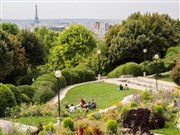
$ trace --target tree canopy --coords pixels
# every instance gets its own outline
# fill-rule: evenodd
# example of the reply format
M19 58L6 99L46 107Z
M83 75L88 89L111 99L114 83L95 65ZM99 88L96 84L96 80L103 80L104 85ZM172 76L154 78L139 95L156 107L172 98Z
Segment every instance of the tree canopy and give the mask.
M57 68L61 69L67 67L73 67L78 65L80 60L84 57L86 57L91 53L93 49L96 45L96 42L93 35L91 31L84 27L84 26L76 24L77 25L72 25L70 26L62 32L59 33L57 44L52 50L50 54L49 63L49 64L55 68L59 67Z
M143 56L146 55L147 60L152 60L153 56L158 53L162 59L164 57L168 48L172 46L176 46L180 41L179 20L175 20L171 19L168 15L160 15L157 13L152 13L154 14L147 13L143 15L142 15L138 12L137 12L128 17L128 19L121 24L117 26L112 27L107 33L105 39L106 39L106 43L108 47L108 55L110 60L111 58L111 64L115 66L115 67L123 63L125 63L129 61L133 61L139 63L143 61L144 60ZM143 49L147 49L147 53L143 55Z

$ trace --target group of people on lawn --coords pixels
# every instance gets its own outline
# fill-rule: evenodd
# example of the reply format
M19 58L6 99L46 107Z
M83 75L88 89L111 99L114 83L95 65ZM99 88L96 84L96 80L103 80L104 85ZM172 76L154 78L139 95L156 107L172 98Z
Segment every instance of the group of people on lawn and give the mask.
M127 84L125 84L124 88L122 84L120 84L118 90L128 90L129 88Z
M92 102L85 103L87 102L82 98L80 100L80 104L76 106L75 106L72 104L66 105L65 107L69 113L73 113L76 109L77 108L79 107L87 109L85 110L87 111L92 110L96 108L97 106L96 102L94 98L90 101Z

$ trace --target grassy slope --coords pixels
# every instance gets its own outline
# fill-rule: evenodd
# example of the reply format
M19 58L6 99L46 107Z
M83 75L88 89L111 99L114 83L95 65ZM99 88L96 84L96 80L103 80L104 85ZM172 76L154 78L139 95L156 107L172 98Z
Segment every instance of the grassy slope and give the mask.
M113 105L116 102L121 100L126 96L135 93L140 92L137 90L132 89L128 90L125 90L121 91L117 90L118 86L119 85L105 83L103 82L98 82L96 83L92 83L86 84L79 86L76 87L67 92L67 94L65 98L63 99L61 103L67 103L71 104L71 103L75 105L79 104L81 98L83 98L86 102L91 101L92 98L95 98L96 101L99 109L100 107L101 109L106 108Z

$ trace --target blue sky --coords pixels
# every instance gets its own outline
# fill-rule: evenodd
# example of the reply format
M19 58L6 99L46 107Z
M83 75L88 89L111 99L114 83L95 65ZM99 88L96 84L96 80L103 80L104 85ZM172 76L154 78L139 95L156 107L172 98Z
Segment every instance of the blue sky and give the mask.
M142 13L149 12L151 13L156 12L161 13L159 14L165 13L171 16L171 17L175 19L179 18L180 7L180 3L179 0L110 0L56 0L51 0L53 1L47 0L0 0L0 17L3 19L33 19L35 15L35 6L37 3L38 7L38 15L40 19L125 19L131 14L135 12L139 11Z

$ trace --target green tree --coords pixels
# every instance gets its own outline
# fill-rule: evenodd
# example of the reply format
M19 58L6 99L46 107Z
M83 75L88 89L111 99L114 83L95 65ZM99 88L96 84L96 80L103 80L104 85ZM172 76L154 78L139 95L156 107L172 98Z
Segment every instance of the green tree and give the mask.
M92 51L96 44L94 37L91 31L84 27L85 26L80 25L76 24L78 25L72 25L59 34L57 44L52 50L50 54L50 57L48 61L50 66L52 67L61 69L67 67L74 67L79 64L80 60L84 57L87 57Z
M2 23L1 25L0 23L0 28L2 28L2 30L7 32L8 33L15 35L17 35L18 34L20 30L18 26L16 24L12 23Z
M8 36L9 35L4 32L0 30L0 80L4 80L7 75L12 71L13 67L13 61L12 63L14 54L13 49L14 49L13 45L10 40Z
M45 49L45 61L47 61L51 48L55 46L55 43L57 39L58 34L53 31L46 28L47 27L43 27L41 28L35 28L35 32L38 37L42 40L44 49Z
M128 17L128 19L118 26L112 27L108 33L106 35L106 43L108 47L108 56L110 60L111 58L111 65L115 67L119 65L120 64L125 63L129 61L133 61L137 63L139 63L143 61L143 55L144 55L142 50L145 48L148 50L146 54L147 61L148 60L152 60L152 57L158 52L162 59L165 55L168 48L172 46L175 46L180 42L178 34L179 34L179 22L180 21L171 19L168 15L160 15L157 13L152 13L154 14L147 13L143 15L142 15L138 12L139 13L135 13Z
M33 67L37 67L36 66L44 64L44 55L45 57L44 49L42 43L42 41L34 34L36 33L34 33L29 30L23 30L17 35L18 39L21 43L21 44L25 51L25 56L27 60L27 63Z

